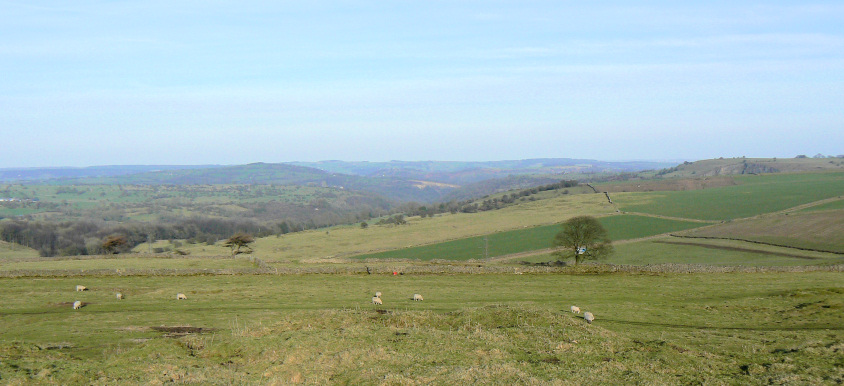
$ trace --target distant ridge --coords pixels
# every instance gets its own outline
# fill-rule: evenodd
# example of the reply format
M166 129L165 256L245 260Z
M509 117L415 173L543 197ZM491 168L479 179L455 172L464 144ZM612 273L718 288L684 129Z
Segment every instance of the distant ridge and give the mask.
M99 166L83 168L25 168L0 170L0 182L16 182L58 184L186 185L244 184L289 185L315 186L363 192L395 201L435 202L444 199L489 194L486 190L500 191L546 184L565 179L571 179L572 174L635 172L663 168L674 164L638 161L624 162L608 162L592 160L543 158L537 159L481 162L429 161L351 162L337 161L275 163L252 163L244 165L190 165L186 166L160 165Z
M22 181L20 182L33 181L39 181L55 179L71 179L97 177L106 177L128 175L153 171L170 170L211 168L218 167L218 165L107 165L105 166L75 167L43 167L21 168L0 168L0 181L5 182Z

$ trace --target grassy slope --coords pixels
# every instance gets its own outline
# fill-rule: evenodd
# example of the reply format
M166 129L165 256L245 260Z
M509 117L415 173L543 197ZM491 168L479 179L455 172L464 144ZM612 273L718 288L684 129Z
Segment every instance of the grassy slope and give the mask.
M607 259L606 263L619 264L660 264L665 263L760 266L789 266L835 264L844 264L844 256L834 254L798 251L788 248L783 248L726 240L691 240L671 238L658 239L616 246L615 254Z
M327 383L547 383L555 380L568 382L693 383L834 383L843 379L840 352L844 341L841 273L774 273L764 274L642 275L456 275L354 276L338 275L266 276L129 277L69 279L0 279L3 328L0 332L0 369L4 382L105 383L138 383L179 381L214 383ZM210 334L168 338L148 327L191 326L212 329ZM590 326L566 311L572 303L596 314L596 323ZM383 291L386 314L375 314L367 300L375 290ZM75 312L68 303L78 299L90 304ZM415 292L424 293L425 302L412 302L408 297ZM119 290L127 294L125 301L116 301L112 293ZM79 283L92 289L80 294L72 290ZM188 301L174 301L177 291L188 294Z
M767 172L771 170L776 170L783 173L827 171L844 169L844 160L838 159L792 158L722 158L697 161L687 164L679 164L675 170L664 176L671 178L684 178L704 176L740 174L744 171L750 173Z
M838 196L844 193L844 172L826 173L783 174L734 177L739 185L708 189L683 191L636 193L618 193L613 195L613 200L623 211L649 213L667 216L711 220L724 220L747 217L782 210L815 201Z
M761 217L743 221L734 221L700 229L681 233L690 236L707 237L736 238L801 248L805 248L844 253L844 210L823 210Z
M529 202L499 210L469 214L445 214L430 218L413 217L408 219L408 224L400 226L373 226L363 230L357 225L335 227L328 230L316 230L275 237L260 238L254 243L255 255L268 262L314 262L329 261L334 258L436 243L529 227L554 224L573 216L585 214L607 214L615 212L599 195L563 195L552 199ZM225 249L198 245L182 247L196 256L225 254Z
M36 250L17 244L0 241L0 263L7 261L30 258L35 258L39 256L39 254Z

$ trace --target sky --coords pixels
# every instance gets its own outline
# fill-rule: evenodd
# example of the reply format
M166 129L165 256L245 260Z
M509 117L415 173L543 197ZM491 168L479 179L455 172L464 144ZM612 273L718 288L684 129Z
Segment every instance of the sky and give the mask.
M361 1L181 1L177 0L71 1L0 1L0 168L49 166L234 164L330 160L363 161L405 160L476 161L539 158L582 158L604 160L694 160L723 157L784 157L844 154L844 3L837 1L496 1Z

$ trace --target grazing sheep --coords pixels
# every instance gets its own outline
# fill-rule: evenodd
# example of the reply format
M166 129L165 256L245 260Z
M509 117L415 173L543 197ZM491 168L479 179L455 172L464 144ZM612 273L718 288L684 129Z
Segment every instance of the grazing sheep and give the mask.
M584 315L584 319L588 322L586 323L591 324L595 319L594 315L590 312L585 312Z
M580 308L576 306L571 306L571 312L574 313L580 314L581 312Z
M74 310L79 309L82 307L82 302L77 300L73 304L73 308Z
M423 299L422 295L417 293L418 294L414 294L412 298L413 301L423 301Z
M88 288L82 285L78 285L77 284L76 289L77 292L86 291L88 290Z
M378 292L375 292L375 297L380 298L381 298L382 294L380 291L376 291Z
M116 292L116 296L117 300L122 300L124 299L124 295L122 293L118 292L117 294Z
M381 298L377 297L373 297L372 299L372 303L376 305L382 305L383 303Z
M178 293L177 296L177 300L187 300L187 299L186 295L182 293Z

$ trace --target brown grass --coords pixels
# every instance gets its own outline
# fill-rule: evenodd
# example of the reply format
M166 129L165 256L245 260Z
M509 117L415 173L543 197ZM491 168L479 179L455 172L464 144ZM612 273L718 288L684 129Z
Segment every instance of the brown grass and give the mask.
M800 248L812 249L840 253L844 253L844 210L830 210L829 211L786 213L724 223L708 227L691 230L678 233L685 236L726 238L746 240Z

